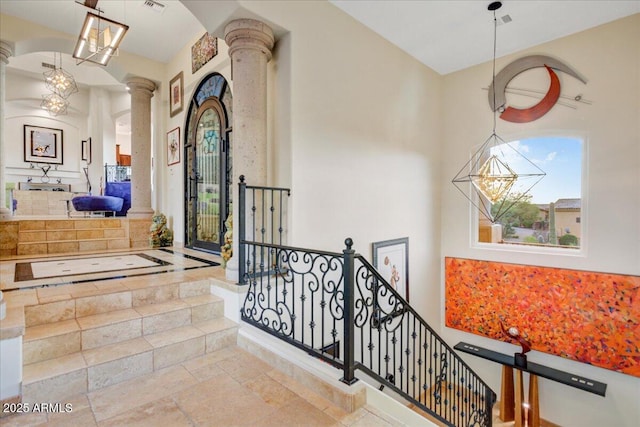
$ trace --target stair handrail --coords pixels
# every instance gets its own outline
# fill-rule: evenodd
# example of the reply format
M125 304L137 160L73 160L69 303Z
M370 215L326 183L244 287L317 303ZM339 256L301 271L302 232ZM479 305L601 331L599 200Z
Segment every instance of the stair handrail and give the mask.
M363 371L377 380L382 385L390 388L415 405L449 425L461 425L459 424L450 424L451 418L466 419L465 426L492 426L492 407L496 400L496 394L455 351L423 318L375 268L365 257L355 253L354 258L362 264L353 275L357 278L361 278L366 281L371 280L379 289L374 295L378 294L390 296L389 300L395 300L396 304L385 316L375 316L375 312L370 316L361 314L364 306L360 303L360 313L356 317L355 323L362 322L363 327L366 323L366 318L371 319L371 326L380 328L385 324L399 323L396 319L401 316L411 315L433 338L439 347L439 352L442 356L440 363L450 355L457 368L449 372L458 374L462 370L466 371L473 379L477 388L484 391L484 393L476 393L477 401L484 404L482 408L476 407L473 413L455 416L454 410L444 413L436 411L427 405L426 393L419 393L417 397L404 390L395 383L395 378L381 372L376 372L361 361L355 360L356 369ZM446 394L436 389L442 387L449 388L450 384L446 375L441 370L439 375L434 376L437 387L430 396L432 402L439 400L438 404L442 403ZM374 296L371 306L380 305ZM356 280L356 289L360 290L361 288ZM366 300L365 296L361 293L361 301ZM358 306L358 299L353 302ZM364 275L358 272L365 271ZM469 384L470 379L465 380Z
M349 238L344 241L346 246L342 253L289 246L271 241L248 240L244 232L245 220L241 213L239 246L240 256L240 283L250 285L240 311L242 320L344 371L341 382L349 384L356 382L355 371L360 370L448 426L492 426L492 406L497 395L428 324L364 257L352 249L353 241ZM240 184L240 207L244 211L246 184L243 179ZM262 191L289 191L278 187L250 187ZM372 352L377 345L380 349L385 346L384 356L379 352L376 358ZM383 358L386 365L384 370L375 368L375 362L381 367ZM398 328L400 332L400 347L396 346ZM369 361L365 355L365 346L369 353ZM406 337L407 348L402 347ZM409 330L410 320L414 329ZM393 369L388 368L393 360ZM366 342L365 333L370 335Z

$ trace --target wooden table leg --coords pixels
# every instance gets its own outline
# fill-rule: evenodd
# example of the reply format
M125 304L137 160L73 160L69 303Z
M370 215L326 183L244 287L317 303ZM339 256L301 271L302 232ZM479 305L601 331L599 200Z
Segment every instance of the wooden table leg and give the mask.
M524 427L525 425L524 409L523 405L524 401L523 380L523 373L521 370L517 369L515 373L515 427Z
M530 374L529 385L529 400L528 423L528 427L540 427L539 396L538 382L538 378L536 375Z
M513 368L508 366L502 366L502 383L501 387L500 410L499 418L503 421L514 421L514 387Z

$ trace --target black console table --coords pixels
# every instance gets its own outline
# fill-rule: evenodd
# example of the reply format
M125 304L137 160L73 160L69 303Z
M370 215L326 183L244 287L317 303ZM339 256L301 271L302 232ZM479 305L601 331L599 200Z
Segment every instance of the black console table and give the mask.
M504 421L511 421L515 419L515 427L524 426L523 393L522 372L530 373L529 394L529 427L536 427L540 426L538 387L537 376L541 377L602 396L606 393L606 384L532 362L527 362L526 366L522 367L515 364L514 356L497 352L467 343L461 342L454 346L456 350L476 356L502 365L502 385L500 405L500 418ZM516 384L515 392L513 383L514 377L513 368L517 369L515 378Z

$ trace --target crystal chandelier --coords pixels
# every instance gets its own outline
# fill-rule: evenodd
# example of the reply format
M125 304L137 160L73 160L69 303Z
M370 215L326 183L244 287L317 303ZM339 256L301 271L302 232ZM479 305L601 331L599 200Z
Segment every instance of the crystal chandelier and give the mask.
M52 93L48 95L43 95L43 99L41 103L41 107L45 110L52 116L63 115L67 113L67 107L69 106L69 102L65 99L60 96L56 93Z
M45 86L50 90L66 100L71 95L78 92L77 84L73 76L68 72L62 68L62 55L59 53L60 63L60 67L55 66L56 59L56 55L54 52L54 65L52 70L43 73L45 80Z
M522 154L517 148L517 142L507 143L496 134L496 110L494 110L493 119L493 130L491 135L471 157L454 178L452 182L479 211L483 215L493 223L497 222L507 211L526 196L534 185L538 183L546 174L536 165ZM495 104L495 82L496 74L495 70L497 27L496 12L502 5L501 1L491 2L488 8L494 14L493 76L491 88Z

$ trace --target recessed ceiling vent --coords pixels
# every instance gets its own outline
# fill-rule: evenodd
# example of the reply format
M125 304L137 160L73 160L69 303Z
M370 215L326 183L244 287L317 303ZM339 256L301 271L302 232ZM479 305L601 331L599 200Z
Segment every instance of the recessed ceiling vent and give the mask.
M161 14L163 13L165 9L165 5L162 4L154 0L144 0L143 7L145 7L151 9L156 12Z
M41 64L43 68L56 69L55 65L47 63L42 62Z
M512 18L507 14L497 19L497 25L499 26L501 25L510 23L512 20Z

